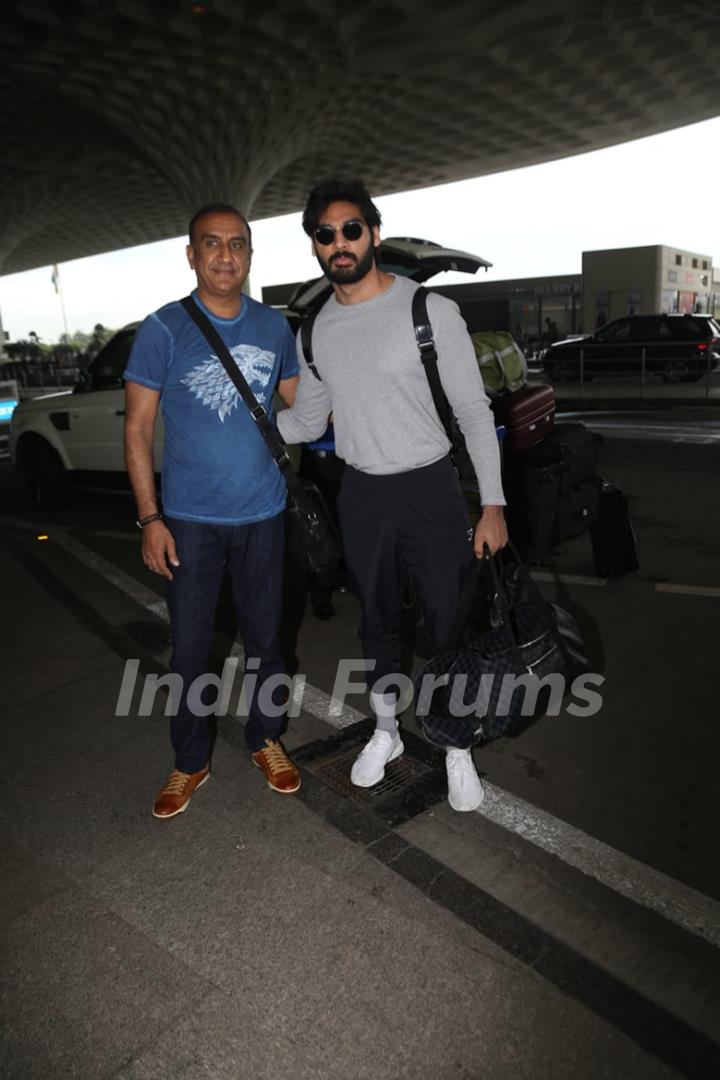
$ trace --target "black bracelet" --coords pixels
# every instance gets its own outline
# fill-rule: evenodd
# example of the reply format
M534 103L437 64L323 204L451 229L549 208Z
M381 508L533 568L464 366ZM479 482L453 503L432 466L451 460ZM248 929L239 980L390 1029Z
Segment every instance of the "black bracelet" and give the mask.
M156 521L162 521L163 517L162 513L156 512L146 517L138 520L137 519L136 524L141 529L150 524Z

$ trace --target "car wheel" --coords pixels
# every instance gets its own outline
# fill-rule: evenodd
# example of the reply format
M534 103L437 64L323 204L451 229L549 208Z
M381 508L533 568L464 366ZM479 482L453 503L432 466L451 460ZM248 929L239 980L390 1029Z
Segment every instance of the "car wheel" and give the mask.
M20 468L31 500L38 509L57 509L67 504L70 500L70 483L68 474L58 454L49 444L39 437L33 437L22 445L20 453Z
M664 366L662 375L663 379L666 383L679 383L687 380L689 373L689 367L686 361L679 359L667 361Z

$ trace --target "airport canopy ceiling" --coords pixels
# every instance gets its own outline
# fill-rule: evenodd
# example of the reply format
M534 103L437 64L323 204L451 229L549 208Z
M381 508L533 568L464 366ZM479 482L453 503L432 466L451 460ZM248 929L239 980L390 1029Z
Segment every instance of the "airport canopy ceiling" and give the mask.
M311 185L326 174L361 174L375 196L466 178L573 155L720 114L720 5L699 0L369 0L201 0L4 0L0 22L0 133L2 152L0 191L0 273L8 273L181 234L191 213L208 200L231 201L253 219L299 210ZM689 192L692 175L712 176L711 161L689 163Z

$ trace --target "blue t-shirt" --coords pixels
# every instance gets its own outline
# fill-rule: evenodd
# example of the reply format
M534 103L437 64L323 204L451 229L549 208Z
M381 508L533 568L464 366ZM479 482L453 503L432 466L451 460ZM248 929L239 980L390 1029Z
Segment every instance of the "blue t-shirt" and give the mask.
M285 483L247 408L208 342L178 302L172 302L147 317L139 328L123 378L160 392L165 435L162 472L164 514L184 520L223 524L242 524L266 519L282 512L286 499ZM284 315L244 294L241 312L235 319L220 318L209 311L193 291L193 299L214 324L258 401L272 414L273 396L278 380L296 376L299 370L294 339Z

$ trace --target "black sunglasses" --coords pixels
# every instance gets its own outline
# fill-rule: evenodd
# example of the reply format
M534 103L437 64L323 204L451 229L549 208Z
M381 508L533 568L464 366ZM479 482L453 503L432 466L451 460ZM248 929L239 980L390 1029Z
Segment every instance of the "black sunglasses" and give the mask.
M314 230L313 235L315 242L323 246L327 246L333 243L337 231L336 227L326 224L318 225ZM361 237L363 230L364 224L361 220L353 219L346 222L339 228L345 239L349 241L357 241Z

